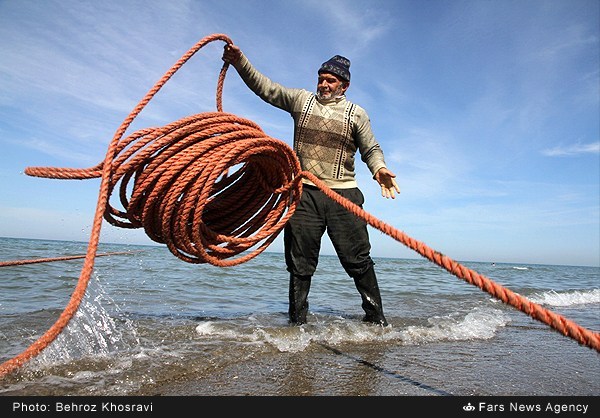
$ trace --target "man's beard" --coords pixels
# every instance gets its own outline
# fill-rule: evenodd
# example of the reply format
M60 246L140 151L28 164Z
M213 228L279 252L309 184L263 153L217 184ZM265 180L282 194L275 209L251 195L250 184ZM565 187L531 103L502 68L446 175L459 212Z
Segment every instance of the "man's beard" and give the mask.
M335 91L325 93L318 89L316 95L319 100L333 100L343 96L343 92L342 87L340 84L336 89Z

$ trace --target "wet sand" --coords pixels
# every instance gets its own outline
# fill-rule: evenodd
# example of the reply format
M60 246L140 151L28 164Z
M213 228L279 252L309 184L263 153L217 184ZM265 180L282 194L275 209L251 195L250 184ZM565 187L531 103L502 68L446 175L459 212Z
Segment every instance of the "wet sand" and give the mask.
M448 342L418 346L389 346L385 344L343 344L335 347L320 343L313 344L302 352L284 353L276 351L258 352L251 348L241 349L237 346L224 356L228 360L215 364L208 363L192 365L184 372L167 376L130 395L161 396L597 396L600 392L600 358L598 353L556 333L549 337L546 327L534 325L528 329L514 327L501 334L494 341ZM503 340L525 335L520 345L506 344ZM543 346L536 345L536 341L545 341Z

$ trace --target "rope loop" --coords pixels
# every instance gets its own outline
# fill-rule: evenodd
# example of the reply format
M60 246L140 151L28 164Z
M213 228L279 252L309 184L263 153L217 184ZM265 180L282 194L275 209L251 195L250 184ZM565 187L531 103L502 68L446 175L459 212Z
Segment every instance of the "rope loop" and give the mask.
M256 123L228 113L211 112L191 116L157 129L136 132L122 142L114 159L109 193L118 188L123 211L108 204L104 216L111 224L126 228L144 228L145 232L153 241L166 244L172 254L189 263L209 263L219 266L230 266L247 261L266 249L294 211L302 190L297 187L300 165L292 149L283 142L268 137ZM234 258L251 249L250 253Z

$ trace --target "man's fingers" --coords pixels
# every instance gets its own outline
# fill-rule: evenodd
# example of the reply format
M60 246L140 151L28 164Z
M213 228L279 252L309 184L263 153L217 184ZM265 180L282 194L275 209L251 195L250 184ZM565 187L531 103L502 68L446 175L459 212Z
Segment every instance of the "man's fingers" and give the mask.
M396 191L399 195L400 192L400 189L395 179L396 178L392 178L392 180L393 186Z
M382 196L386 198L390 198L395 199L395 197L394 188L389 188L384 185L382 185L381 188L381 192Z

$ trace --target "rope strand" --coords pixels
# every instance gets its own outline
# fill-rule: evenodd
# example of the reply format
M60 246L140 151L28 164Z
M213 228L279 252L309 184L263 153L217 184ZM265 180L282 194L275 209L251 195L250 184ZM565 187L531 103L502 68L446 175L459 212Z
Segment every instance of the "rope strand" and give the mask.
M193 115L160 128L140 130L123 139L124 134L134 119L175 72L201 48L210 42L218 40L233 44L227 35L216 34L204 38L191 48L157 83L138 104L119 127L110 143L103 163L87 169L40 167L27 167L25 173L31 176L66 179L85 179L101 177L99 196L87 252L78 283L67 306L55 324L42 336L22 353L0 365L0 377L18 368L45 348L59 335L76 312L83 297L94 265L103 218L113 225L125 228L143 228L150 239L166 245L173 255L188 263L208 263L222 267L233 266L250 260L266 249L281 231L295 210L302 193L302 178L308 178L329 197L374 227L460 278L579 342L600 352L600 336L542 307L480 275L376 218L330 189L311 173L302 170L293 150L285 142L268 137L256 123L222 111L222 88L228 65L224 64L219 74L216 99L217 111ZM109 198L118 189L120 208L112 205Z
M71 256L67 256L47 258L32 259L22 260L18 260L6 261L0 262L0 267L4 267L22 265L41 263L50 262L62 261L66 261L76 259L80 259L85 258L85 255L73 255ZM117 255L129 255L135 252L139 252L144 250L139 250L137 251L109 252L105 253L96 254L96 257L108 256Z

